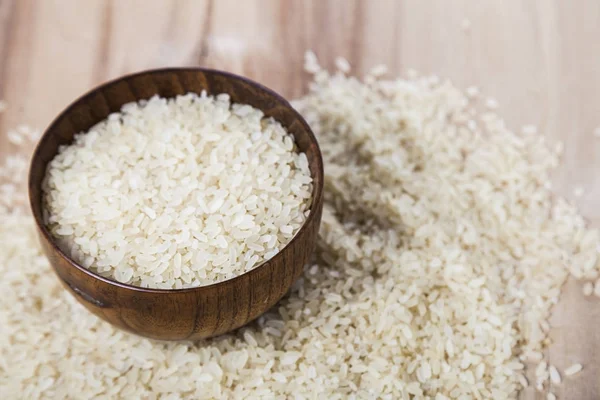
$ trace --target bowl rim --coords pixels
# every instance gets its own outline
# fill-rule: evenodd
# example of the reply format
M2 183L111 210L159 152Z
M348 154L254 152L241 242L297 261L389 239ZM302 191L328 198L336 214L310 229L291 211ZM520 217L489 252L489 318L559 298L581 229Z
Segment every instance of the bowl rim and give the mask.
M70 266L75 268L92 278L122 289L143 293L164 294L176 293L181 294L223 286L245 279L254 274L258 274L260 269L277 257L281 257L284 250L297 242L299 237L313 224L318 211L322 206L324 186L324 170L322 154L317 140L312 130L302 115L282 96L273 90L249 78L226 71L201 67L167 67L163 68L149 69L123 75L100 84L88 90L74 100L59 113L46 128L37 143L29 164L28 183L29 205L39 232L58 254L67 261ZM34 210L39 207L40 215L44 214L42 204L43 192L40 187L41 197L36 205L31 192L34 163L39 159L42 145L52 129L56 127L80 102L94 95L100 90L142 75L167 74L177 72L199 72L223 76L228 79L241 81L269 95L289 109L307 132L310 142L314 144L317 167L318 184L315 184L315 179L313 175L313 192L311 196L312 203L308 216L298 231L282 249L270 259L265 261L248 271L228 279L206 285L176 289L146 288L116 281L102 276L84 267L70 257L59 247L43 221Z

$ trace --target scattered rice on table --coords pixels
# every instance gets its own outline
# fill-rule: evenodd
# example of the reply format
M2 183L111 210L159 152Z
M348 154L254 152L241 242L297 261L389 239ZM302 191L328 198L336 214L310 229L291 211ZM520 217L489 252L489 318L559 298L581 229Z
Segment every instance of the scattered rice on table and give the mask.
M577 363L570 366L565 369L564 374L566 376L572 376L578 374L583 368L581 364Z
M595 282L594 287L594 292L593 292L596 297L600 297L600 279L599 279Z
M583 285L582 290L584 295L587 296L591 296L594 292L594 284L591 282L585 282Z
M560 384L562 379L560 374L555 366L551 365L550 367L549 365L549 375L550 379L553 384L558 385Z
M515 136L493 112L473 113L465 95L448 82L426 78L378 80L371 76L368 85L341 73L330 74L320 69L314 57L307 58L316 77L307 96L295 103L318 135L325 159L326 199L317 255L293 289L275 308L254 323L230 335L195 343L165 343L148 340L116 330L87 312L61 288L37 246L31 216L3 211L0 233L3 250L0 254L3 295L0 299L0 392L10 398L131 397L154 399L207 398L436 399L512 399L527 382L523 369L544 363L542 350L549 344L547 320L567 277L594 280L598 278L598 231L585 229L584 220L568 202L554 197L547 187L549 171L558 164L558 158L537 135ZM564 371L565 377L582 369L579 364ZM466 128L472 118L477 121L475 130Z

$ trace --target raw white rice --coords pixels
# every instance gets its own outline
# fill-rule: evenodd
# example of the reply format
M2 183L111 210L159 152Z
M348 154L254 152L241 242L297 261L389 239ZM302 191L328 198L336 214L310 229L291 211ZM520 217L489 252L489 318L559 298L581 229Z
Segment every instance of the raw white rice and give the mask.
M549 373L550 379L553 384L557 385L561 383L561 378L560 374L555 366L551 365L550 367L549 365Z
M538 129L537 126L529 124L526 125L525 125L521 128L521 132L525 135L534 135L538 133Z
M0 299L0 392L7 398L123 397L157 399L197 398L394 399L513 399L526 384L523 367L532 368L544 360L542 352L548 343L546 322L559 297L561 286L569 276L589 280L598 279L598 231L586 229L583 219L569 203L554 197L546 187L550 170L558 164L557 156L536 135L518 136L509 131L500 118L488 112L476 115L480 131L466 130L466 97L448 82L433 84L428 79L372 81L368 86L355 79L326 73L313 59L311 67L317 74L310 93L296 104L316 131L326 160L326 201L316 260L277 307L252 324L232 334L202 342L169 343L150 341L118 330L91 315L62 289L38 248L30 215L2 213L0 265L2 295ZM582 368L578 365L563 371L566 376Z
M15 131L9 131L7 134L8 141L12 144L13 144L18 146L23 144L24 143L24 139L21 134Z
M372 76L373 77L379 77L384 75L388 73L388 68L387 66L382 64L378 64L372 68L368 71L368 75Z
M564 370L564 375L567 376L572 376L580 372L583 368L581 364L577 363L570 366Z
M466 95L470 98L472 99L476 98L479 94L479 88L475 86L469 86L465 91Z
M149 100L124 105L121 111L76 137L72 146L64 147L49 165L43 188L49 228L63 249L77 261L95 272L118 281L144 287L175 289L205 285L224 280L248 271L274 255L290 241L305 221L309 209L312 187L306 154L297 152L293 138L280 124L249 105L231 104L228 95L209 96L190 94L167 100L156 96Z
M594 294L595 296L600 298L600 279L597 279L594 285Z
M488 98L485 103L486 108L487 108L491 110L496 110L499 106L499 104L497 100L493 98Z
M469 31L471 27L471 22L468 18L464 18L461 22L461 29L464 31Z
M346 73L350 72L351 67L349 63L345 58L341 57L336 57L335 62L336 68L340 71L344 73Z
M517 376L519 383L523 388L527 388L529 385L529 383L525 375L521 374L517 374Z

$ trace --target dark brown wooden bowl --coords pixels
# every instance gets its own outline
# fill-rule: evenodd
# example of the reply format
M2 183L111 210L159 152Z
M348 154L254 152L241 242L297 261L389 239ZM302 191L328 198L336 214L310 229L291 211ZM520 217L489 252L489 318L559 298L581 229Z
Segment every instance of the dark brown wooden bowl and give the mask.
M123 77L102 85L81 97L64 110L45 131L34 153L29 173L29 198L43 249L60 280L69 292L90 311L119 328L154 339L173 340L206 338L233 330L255 319L279 301L299 276L313 251L320 223L323 203L323 165L319 146L309 126L284 98L267 88L245 78L221 71L198 68L177 68L147 71ZM210 94L229 93L233 102L252 105L280 122L293 135L300 150L306 153L314 183L310 213L297 235L276 256L245 274L216 284L187 289L172 290L148 289L120 283L100 276L78 264L59 248L43 222L41 184L48 164L57 154L59 146L71 143L75 134L86 131L111 113L119 111L123 104L157 95L170 97L191 92L200 93L203 89Z

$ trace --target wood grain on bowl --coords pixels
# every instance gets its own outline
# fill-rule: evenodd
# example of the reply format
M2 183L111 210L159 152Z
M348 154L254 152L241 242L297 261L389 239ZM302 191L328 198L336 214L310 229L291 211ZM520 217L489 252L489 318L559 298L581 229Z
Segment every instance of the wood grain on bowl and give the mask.
M281 299L301 273L314 248L320 223L323 203L323 165L317 141L306 123L287 101L269 89L242 77L219 71L196 68L180 68L149 71L127 76L100 86L77 100L55 119L43 135L33 156L29 179L29 193L31 206L44 252L66 289L90 311L107 321L125 330L151 338L167 340L200 339L218 335L239 327L258 317ZM122 105L157 95L164 97L172 97L190 92L200 93L203 89L210 94L229 93L232 102L248 104L263 111L266 116L275 118L294 136L299 150L306 154L313 181L313 192L310 213L305 223L293 239L274 257L251 271L226 281L206 286L176 290L147 289L124 284L102 277L76 263L59 248L43 222L41 185L48 164L58 152L59 146L71 143L75 134L86 131L111 113L119 111Z

